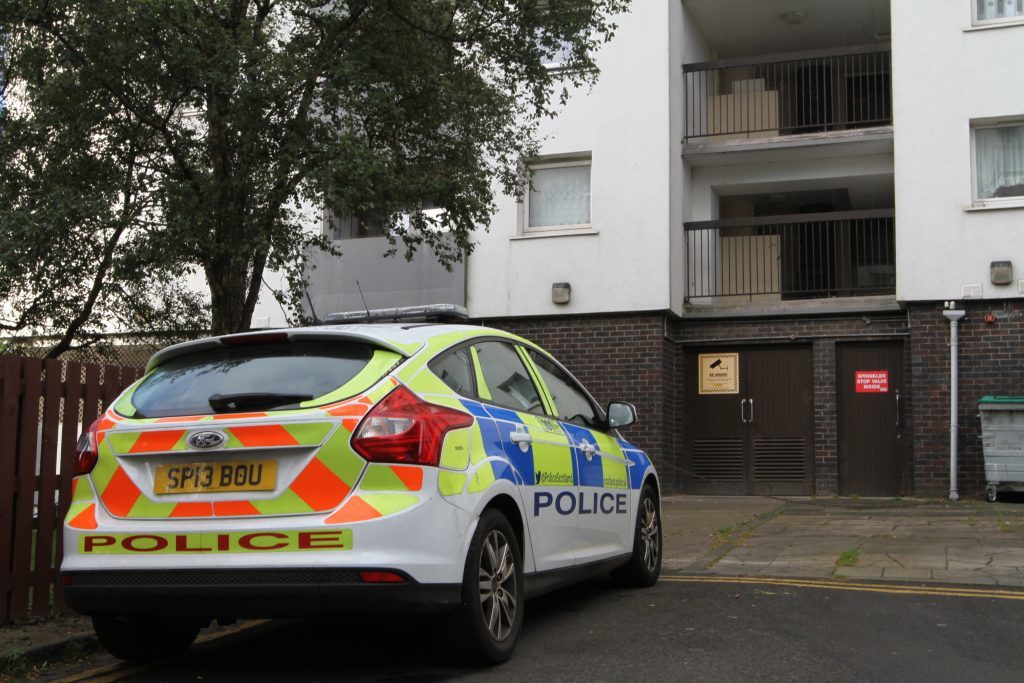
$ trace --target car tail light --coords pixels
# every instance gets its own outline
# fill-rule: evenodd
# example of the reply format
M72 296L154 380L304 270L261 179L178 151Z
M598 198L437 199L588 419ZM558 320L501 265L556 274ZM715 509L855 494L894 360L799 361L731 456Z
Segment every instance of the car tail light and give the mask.
M75 476L90 474L97 463L98 457L98 447L97 436L98 428L101 418L97 418L88 429L80 435L76 447L76 463Z
M474 419L471 415L454 409L425 402L404 386L399 386L374 407L363 419L357 428L352 441L353 448L370 462L404 463L437 466L445 434L450 430L469 427L473 424Z

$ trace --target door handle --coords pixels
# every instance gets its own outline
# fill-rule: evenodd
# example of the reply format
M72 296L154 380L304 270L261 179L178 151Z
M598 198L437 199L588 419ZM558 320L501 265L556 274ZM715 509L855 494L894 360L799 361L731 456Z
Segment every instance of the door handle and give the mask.
M579 447L582 453L584 454L588 461L592 459L597 452L596 445L584 441L580 443Z
M747 422L745 414L745 405L748 399L741 399L740 407L741 411L740 410L741 423L746 424Z
M519 430L511 432L510 437L512 443L517 444L522 452L528 451L532 442L532 435L526 430Z
M896 414L896 420L895 424L898 428L900 426L901 418L900 400L901 398L898 388L895 392Z
M754 399L749 399L750 411L750 415L749 419L748 424L754 423Z

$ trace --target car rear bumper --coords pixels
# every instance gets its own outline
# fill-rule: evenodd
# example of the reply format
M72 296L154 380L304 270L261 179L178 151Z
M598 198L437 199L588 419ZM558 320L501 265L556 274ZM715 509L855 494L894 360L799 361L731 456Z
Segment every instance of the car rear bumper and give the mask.
M105 613L140 613L190 615L215 618L262 618L302 616L352 611L443 611L455 608L460 603L461 585L449 583L418 583L402 571L383 569L405 578L401 583L367 583L362 579L366 568L265 568L80 571L62 573L66 603L74 610L82 614Z

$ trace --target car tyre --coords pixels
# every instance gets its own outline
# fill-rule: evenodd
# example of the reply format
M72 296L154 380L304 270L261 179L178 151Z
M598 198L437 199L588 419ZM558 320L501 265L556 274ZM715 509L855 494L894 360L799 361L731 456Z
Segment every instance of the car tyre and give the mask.
M463 643L466 656L475 662L485 664L496 664L506 661L511 655L521 631L525 601L522 556L514 531L504 514L494 509L488 509L482 514L467 553L461 599L460 618L465 636Z
M660 520L660 508L656 494L651 484L645 484L642 490L637 512L632 555L627 563L611 572L612 580L619 585L631 587L649 587L656 583L660 575L662 556L662 532Z
M94 629L101 644L107 651L119 658L131 661L150 661L178 656L189 648L198 634L200 627L197 621L171 617L141 614L120 615L116 614L97 614L92 617Z

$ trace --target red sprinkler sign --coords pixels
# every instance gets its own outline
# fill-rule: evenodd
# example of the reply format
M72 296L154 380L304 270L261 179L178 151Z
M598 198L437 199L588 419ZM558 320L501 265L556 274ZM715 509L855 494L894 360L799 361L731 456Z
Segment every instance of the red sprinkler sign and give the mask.
M889 374L887 370L859 370L855 372L855 381L856 393L888 393L889 389Z

